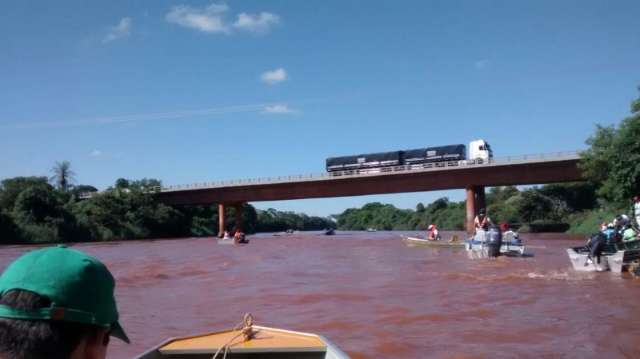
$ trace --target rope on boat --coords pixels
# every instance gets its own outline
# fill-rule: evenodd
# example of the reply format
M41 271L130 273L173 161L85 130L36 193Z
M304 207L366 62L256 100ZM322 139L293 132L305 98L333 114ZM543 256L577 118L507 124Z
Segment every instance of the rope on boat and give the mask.
M252 328L253 324L253 318L250 313L246 313L244 316L242 321L231 330L236 331L240 330L241 331L227 341L224 345L217 350L211 359L216 359L220 353L223 353L222 359L226 359L227 354L231 345L238 337L242 336L244 341L248 341L254 338L256 333Z

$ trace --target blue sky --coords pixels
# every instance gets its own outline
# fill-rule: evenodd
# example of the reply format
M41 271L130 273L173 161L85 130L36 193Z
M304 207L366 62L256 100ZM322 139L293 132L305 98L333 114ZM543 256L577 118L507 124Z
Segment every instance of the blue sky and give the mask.
M0 178L27 175L47 175L55 161L70 160L78 182L105 188L119 178L157 178L169 184L324 172L324 160L331 156L460 143L483 137L492 144L496 156L582 149L595 124L613 124L624 118L640 84L640 1L624 1L294 1L115 1L101 2L5 2L0 17ZM256 203L257 208L269 207L326 215L376 200L407 208L445 196L461 201L463 190L394 195Z

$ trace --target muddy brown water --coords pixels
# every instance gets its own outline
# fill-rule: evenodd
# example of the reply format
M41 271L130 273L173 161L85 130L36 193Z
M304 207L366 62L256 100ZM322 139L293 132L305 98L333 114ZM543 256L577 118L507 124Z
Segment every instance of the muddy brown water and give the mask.
M464 249L409 247L399 239L400 232L339 232L334 236L305 233L284 236L258 235L246 246L220 245L212 238L82 244L73 245L103 260L117 279L117 297L122 323L132 341L129 346L113 339L108 355L110 359L130 358L169 337L230 328L237 324L245 312L252 312L258 324L323 334L354 358L374 358L388 355L397 358L640 358L640 281L627 274L573 272L564 248L583 244L582 240L560 235L522 235L532 258L469 259ZM11 260L34 247L5 245L0 252L0 270L4 269Z

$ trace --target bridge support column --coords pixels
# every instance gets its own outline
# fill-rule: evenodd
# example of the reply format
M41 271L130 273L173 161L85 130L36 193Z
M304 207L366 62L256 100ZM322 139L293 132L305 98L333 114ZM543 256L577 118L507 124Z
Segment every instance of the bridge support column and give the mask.
M218 222L219 226L218 237L221 238L224 236L225 226L226 228L225 217L225 206L223 203L219 203L218 206Z
M474 229L474 219L476 214L476 210L475 205L476 204L475 197L475 192L476 188L474 186L470 186L466 188L466 229L468 234L473 233Z
M235 211L235 230L238 231L243 232L242 228L243 228L242 218L243 212L243 203L239 203L234 205Z
M477 213L479 209L484 208L486 211L485 186L470 186L466 188L466 228L468 233L472 233L475 231L474 224L474 220Z

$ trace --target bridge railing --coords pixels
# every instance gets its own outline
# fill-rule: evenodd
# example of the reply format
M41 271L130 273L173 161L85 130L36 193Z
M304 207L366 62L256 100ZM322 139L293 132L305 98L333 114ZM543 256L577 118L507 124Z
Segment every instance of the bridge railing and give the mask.
M464 167L489 166L515 164L546 161L555 161L577 159L579 158L579 151L566 151L560 152L497 157L489 161L475 160L451 161L436 162L413 165L407 165L358 170L316 173L296 175L269 177L263 177L244 179L236 179L173 185L152 188L157 192L164 192L199 189L250 185L259 184L269 184L291 182L298 182L314 180L322 180L335 179L338 177L352 177L408 171L428 171L448 169L455 169Z

